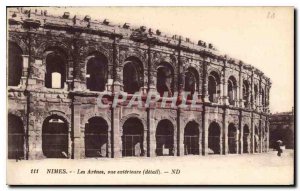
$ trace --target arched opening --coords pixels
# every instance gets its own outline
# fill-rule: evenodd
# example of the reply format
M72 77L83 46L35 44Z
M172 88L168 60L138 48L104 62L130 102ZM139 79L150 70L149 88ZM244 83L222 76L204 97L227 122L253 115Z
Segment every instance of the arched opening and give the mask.
M156 155L159 156L173 156L174 154L174 127L172 123L168 120L164 119L166 120L162 120L158 123L156 131Z
M248 125L244 125L243 132L243 153L250 153L250 141L251 139L249 127Z
M185 75L185 84L184 91L191 92L192 96L195 92L199 91L199 76L197 70L191 67L189 67L186 72Z
M63 89L66 81L66 65L67 61L66 56L61 52L63 51L59 50L53 49L54 50L49 50L49 52L46 57L46 67L45 82L45 86L48 88L59 89Z
M259 130L257 126L255 126L255 130L254 141L254 151L256 154L259 150L259 140L260 142L259 134Z
M173 69L171 65L167 63L161 63L157 70L157 90L162 97L164 94L164 92L168 92L168 96L172 96L174 91L174 73Z
M8 60L8 86L17 86L20 84L21 76L22 76L23 60L22 55L23 53L21 49L16 43L10 42L9 41Z
M262 103L261 103L263 107L264 110L265 104L265 94L264 89L261 89L261 92L262 96L261 94L262 98Z
M98 91L100 92L105 90L105 86L107 82L107 79L108 63L107 59L103 54L99 53L95 53L91 55L87 63L86 70L86 83L87 89L89 89L91 91Z
M217 122L212 122L209 127L208 138L208 142L209 154L220 154L220 127Z
M143 140L144 138L144 128L142 122L137 118L130 118L126 120L123 126L122 146L122 156L143 156L144 154Z
M247 108L249 107L249 82L246 80L244 80L243 83L243 93L244 107Z
M232 123L230 123L228 127L228 142L229 154L233 154L237 153L237 148L238 140L238 136L237 138L238 132L236 126Z
M217 103L220 95L220 80L219 76L216 72L212 71L209 76L208 79L208 87L209 101L215 103Z
M257 107L258 103L258 88L256 84L254 86L254 96L255 104Z
M48 158L68 158L68 136L68 124L65 120L65 119L57 115L53 115L44 120L42 131L42 148L44 155Z
M135 94L133 93L138 92L143 85L143 77L144 73L143 70L143 66L140 60L134 57L130 57L125 60L123 71L123 78L124 92L126 92L130 94Z
M231 105L235 105L235 100L237 100L237 83L236 79L232 76L230 76L228 80L228 92L229 104Z
M185 155L191 155L189 154L195 155L199 155L199 135L200 137L199 131L199 127L198 123L194 122L189 122L186 126L184 132L184 151Z
M22 120L18 117L14 115L10 114L8 114L8 159L23 159L24 157L24 128Z
M94 117L90 119L89 119L87 124L85 126L85 156L88 157L107 157L108 155L108 125L106 121L103 118L99 117Z

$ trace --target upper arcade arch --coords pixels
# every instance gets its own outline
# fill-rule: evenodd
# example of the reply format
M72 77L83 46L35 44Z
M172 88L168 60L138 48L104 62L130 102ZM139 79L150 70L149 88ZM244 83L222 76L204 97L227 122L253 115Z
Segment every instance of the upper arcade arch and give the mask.
M10 41L9 40L8 49L8 86L18 86L20 83L22 75L23 63L23 57L22 59L23 52L21 48L17 43Z
M208 89L209 101L215 103L217 103L220 95L221 90L220 88L221 80L220 82L220 77L218 73L214 71L212 71L209 73L208 80Z
M137 58L132 56L133 57L128 57L125 61L123 65L123 79L124 91L130 94L134 94L134 93L139 91L142 86L143 88L144 82L144 70L142 62Z
M86 87L91 91L98 91L100 92L105 90L105 86L107 82L108 78L108 61L104 54L97 52L95 52L89 55L87 59L86 70Z
M237 81L235 77L234 76L230 76L228 79L228 89L227 87L228 92L229 104L234 106L236 101L237 101L237 89L238 89L237 85Z
M168 94L168 96L172 96L174 92L174 70L171 64L164 62L162 64L161 62L157 68L157 85L156 83L157 90L162 97L166 91Z
M199 92L199 75L196 69L192 67L191 67L187 68L187 69L185 73L185 82L184 91L191 92L191 94L194 94L195 92Z
M63 89L65 86L66 81L67 77L67 63L68 59L64 51L58 47L51 47L48 49L46 49L44 55L46 67L45 80L45 86L48 88L59 89Z
M249 84L248 80L243 80L243 91L242 89L243 93L243 97L244 107L247 108L248 108L250 103L250 98L249 100L250 96L250 82Z

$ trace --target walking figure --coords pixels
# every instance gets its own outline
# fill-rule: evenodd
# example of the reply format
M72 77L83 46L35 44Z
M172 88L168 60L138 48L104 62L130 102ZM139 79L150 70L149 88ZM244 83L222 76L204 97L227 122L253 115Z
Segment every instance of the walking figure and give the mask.
M282 152L283 154L283 149L282 148L283 144L281 143L284 143L280 140L277 141L277 147L276 145L277 151L277 156L281 157Z

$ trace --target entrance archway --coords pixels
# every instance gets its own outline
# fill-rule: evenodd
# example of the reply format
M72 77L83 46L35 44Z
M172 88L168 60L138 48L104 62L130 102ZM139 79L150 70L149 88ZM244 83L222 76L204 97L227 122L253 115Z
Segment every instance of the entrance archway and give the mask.
M18 118L16 115L8 114L8 159L23 159L24 157L24 132L23 123L19 116Z
M249 127L248 125L244 125L243 134L243 153L250 153L250 132Z
M229 154L233 154L237 153L237 141L238 143L237 136L237 131L238 133L236 126L232 123L230 123L228 127L228 145L229 151L228 149Z
M44 120L42 131L42 148L44 155L48 158L67 158L69 157L68 150L68 142L69 144L68 137L69 139L68 132L68 124L65 120L65 119L57 115L53 115Z
M259 152L259 140L260 142L259 134L259 130L257 126L255 126L254 142L254 152L257 153Z
M123 126L122 146L122 156L143 156L144 154L143 142L144 138L144 128L142 122L137 118L130 118L126 120Z
M185 155L191 155L189 154L195 155L199 155L199 135L200 137L199 131L199 127L198 123L194 122L189 122L186 126L184 132L184 151Z
M90 119L89 119L87 124L85 126L85 153L86 157L107 157L108 155L108 151L107 153L108 147L107 143L108 141L108 127L107 123L103 118L99 117L94 117Z
M210 150L209 154L220 154L220 127L217 122L212 122L209 127L208 138L208 147Z
M173 156L174 154L174 129L173 125L169 120L165 119L163 120L162 120L158 123L156 131L156 155L159 156Z

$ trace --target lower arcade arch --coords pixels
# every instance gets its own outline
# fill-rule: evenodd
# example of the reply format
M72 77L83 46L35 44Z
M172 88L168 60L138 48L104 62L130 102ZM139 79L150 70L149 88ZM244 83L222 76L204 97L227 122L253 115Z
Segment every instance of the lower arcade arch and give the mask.
M259 140L260 142L259 134L259 130L257 126L255 126L254 142L254 152L257 153L259 152Z
M221 150L220 143L221 143L220 138L220 127L218 123L214 122L212 122L209 127L208 134L208 144L209 154L221 154Z
M230 123L228 127L228 152L229 154L233 154L238 153L238 143L239 145L238 131L237 127L232 123Z
M249 127L248 125L244 125L243 132L243 153L250 153L250 143L251 137Z
M24 157L24 131L23 124L22 120L18 117L12 114L8 114L8 159L23 159Z
M122 146L122 156L126 157L129 156L143 156L144 154L144 149L143 145L144 139L144 128L142 123L138 118L134 118L134 117L126 120L123 126Z
M174 156L174 127L171 121L165 119L163 120L162 120L158 123L156 131L156 155L159 156Z
M85 126L85 156L88 157L107 157L108 155L108 125L106 121L103 118L99 117L92 117Z
M200 135L199 128L199 124L193 121L194 122L189 122L186 126L184 130L184 154L187 155L199 155L199 139Z
M42 150L45 157L50 158L67 158L69 157L68 148L69 141L68 130L68 124L65 119L60 116L56 115L49 116L51 117L46 118L43 124L42 129Z

